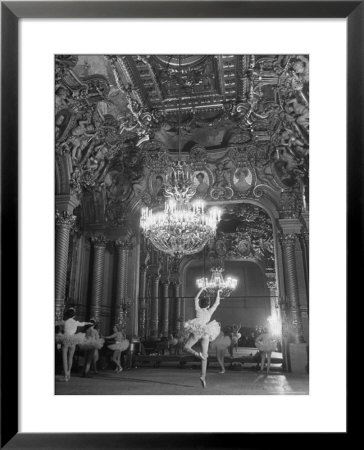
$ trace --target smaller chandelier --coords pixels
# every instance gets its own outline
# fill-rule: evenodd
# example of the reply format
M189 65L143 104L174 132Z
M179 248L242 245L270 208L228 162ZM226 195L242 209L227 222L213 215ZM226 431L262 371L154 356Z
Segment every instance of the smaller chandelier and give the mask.
M237 279L231 277L227 277L225 281L222 274L223 270L222 268L211 268L212 274L210 280L204 277L197 280L197 285L200 289L205 288L208 296L215 296L220 288L222 297L229 297L232 291L236 289L237 283Z
M167 198L165 205L164 211L156 211L146 208L142 209L140 224L144 234L158 250L176 257L197 253L203 249L207 242L215 236L217 225L221 217L221 209L214 207L205 212L205 202L201 200L190 202L191 197L195 194L196 189L192 182L190 171L186 164L182 166L180 160L172 171L169 181L165 187L165 195Z

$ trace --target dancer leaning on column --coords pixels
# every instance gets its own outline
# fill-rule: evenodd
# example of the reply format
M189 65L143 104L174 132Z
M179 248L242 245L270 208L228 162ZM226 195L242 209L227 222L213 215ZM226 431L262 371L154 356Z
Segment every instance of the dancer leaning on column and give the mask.
M190 333L189 337L184 347L185 351L189 352L202 360L201 367L201 375L200 380L203 387L206 388L206 373L208 352L209 342L215 340L220 332L220 325L214 320L210 322L211 316L220 304L220 290L218 290L215 302L212 307L209 307L209 298L199 298L202 292L206 288L201 288L195 298L195 306L196 318L185 322L184 327L186 332ZM192 349L192 346L196 344L200 339L201 341L202 352L198 353Z

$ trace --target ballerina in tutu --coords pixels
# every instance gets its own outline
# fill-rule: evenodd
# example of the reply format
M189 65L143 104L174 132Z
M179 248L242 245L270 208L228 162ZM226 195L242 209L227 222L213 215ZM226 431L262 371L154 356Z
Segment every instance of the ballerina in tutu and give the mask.
M65 314L65 319L63 323L64 329L64 334L56 334L56 341L62 345L62 356L64 375L64 381L69 381L71 374L73 359L74 354L76 345L82 344L85 339L85 333L76 333L78 327L83 327L83 326L91 324L90 322L79 322L74 319L75 313L74 308L69 308Z
M225 335L223 331L221 331L217 338L212 342L211 343L211 350L216 350L216 357L218 362L220 366L220 372L219 370L220 375L225 373L224 358L226 350L231 347L232 343L230 336Z
M233 355L233 353L234 347L237 352L238 348L238 342L241 337L241 335L239 332L241 328L241 324L240 323L238 327L235 323L232 327L233 329L231 336L231 342L230 353L232 357Z
M265 359L267 358L267 374L269 373L271 360L271 353L276 350L277 343L277 339L271 334L267 328L263 329L263 333L258 336L255 341L255 345L261 353L261 365L260 372L263 372L265 363Z
M119 325L115 325L113 328L114 334L113 334L104 338L109 339L115 339L115 343L107 346L108 348L114 351L113 355L112 360L116 365L115 372L120 373L123 369L120 363L121 353L126 350L129 346L129 340L125 336L124 332L122 332Z
M201 367L201 375L200 380L203 387L206 388L206 375L208 351L209 342L215 340L220 332L220 325L214 320L209 322L212 315L219 305L220 303L220 290L218 290L215 302L212 307L209 308L209 298L198 299L205 288L201 288L195 298L195 304L196 318L185 322L184 327L185 332L189 333L189 337L184 347L185 351L189 352L202 360ZM191 348L194 345L201 340L201 344L202 352L197 352Z
M95 319L90 319L91 324L86 331L86 338L84 342L80 346L81 350L85 350L85 364L83 374L84 377L90 377L89 371L90 373L91 364L94 363L95 367L95 373L96 371L96 363L95 359L99 349L101 349L104 343L104 339L100 338L99 334L95 327L96 323Z

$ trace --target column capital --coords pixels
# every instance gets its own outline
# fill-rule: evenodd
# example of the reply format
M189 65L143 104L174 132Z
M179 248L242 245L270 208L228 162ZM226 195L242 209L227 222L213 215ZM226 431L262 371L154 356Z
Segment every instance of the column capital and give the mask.
M296 242L297 238L297 234L293 233L288 233L290 234L281 234L280 237L281 242L284 248L295 247Z
M129 250L133 247L133 243L131 240L127 239L120 238L122 239L116 239L115 244L116 248L125 249Z
M90 239L92 243L95 248L106 248L108 241L105 235L101 234L95 234L90 237Z
M61 211L56 210L55 216L56 220L56 226L64 227L70 229L75 225L76 217L71 213L65 210Z

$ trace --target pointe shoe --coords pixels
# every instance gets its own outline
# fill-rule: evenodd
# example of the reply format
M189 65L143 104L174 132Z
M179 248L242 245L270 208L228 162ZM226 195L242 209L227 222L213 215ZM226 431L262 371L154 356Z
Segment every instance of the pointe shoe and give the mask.
M221 374L224 374L225 372L225 370L222 370L217 373Z
M207 387L206 386L206 382L204 378L205 377L200 377L200 380L203 388Z
M206 360L207 358L208 357L204 356L200 351L199 356L202 360Z
M117 372L118 373L122 372L124 370L122 369L124 368L120 367Z

